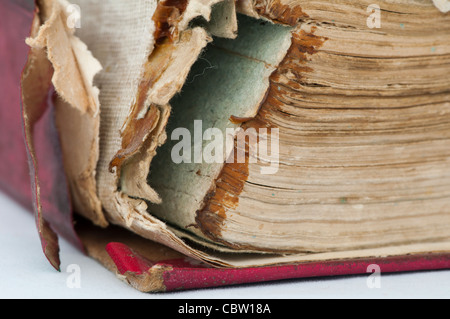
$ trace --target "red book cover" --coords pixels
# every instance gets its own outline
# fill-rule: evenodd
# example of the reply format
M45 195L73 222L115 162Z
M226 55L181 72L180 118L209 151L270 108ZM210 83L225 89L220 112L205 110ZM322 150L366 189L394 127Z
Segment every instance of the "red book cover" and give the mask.
M31 1L3 0L0 4L0 10L3 14L0 25L0 155L2 160L0 167L0 190L4 192L35 213L37 229L40 235L43 252L55 268L59 269L58 236L62 236L113 271L122 274L132 286L142 291L169 291L211 287L297 278L359 274L367 273L369 264L378 264L382 272L395 272L446 269L450 269L450 253L437 253L379 258L358 258L346 260L289 264L266 267L240 268L216 268L185 258L180 254L167 248L164 254L152 254L152 246L156 252L161 250L161 245L145 240L117 227L105 230L98 229L83 220L79 220L75 229L73 215L67 183L62 165L60 146L52 115L52 97L53 93L51 85L39 102L39 112L31 118L24 118L22 106L21 77L30 49L25 43L25 38L29 35L34 14L34 5ZM24 120L29 122L31 130L24 130Z

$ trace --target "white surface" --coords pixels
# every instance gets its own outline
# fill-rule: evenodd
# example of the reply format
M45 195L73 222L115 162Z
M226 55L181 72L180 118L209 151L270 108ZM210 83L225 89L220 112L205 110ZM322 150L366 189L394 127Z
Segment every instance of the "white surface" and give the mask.
M52 268L42 254L33 216L0 192L0 298L147 298L151 299L162 298L180 299L213 298L248 298L253 299L266 298L270 299L328 298L450 298L450 270L395 274L381 274L380 288L368 288L367 279L369 275L338 277L318 279L302 279L263 284L259 284L161 294L146 294L138 292L121 281L95 261L79 252L63 240L60 241L62 265L60 274ZM68 288L67 281L71 274L66 271L70 264L80 265L80 288Z

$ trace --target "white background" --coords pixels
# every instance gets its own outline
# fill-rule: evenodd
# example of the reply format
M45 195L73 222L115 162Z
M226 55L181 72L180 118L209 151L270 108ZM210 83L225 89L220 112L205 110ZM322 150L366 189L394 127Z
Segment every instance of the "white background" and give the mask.
M0 298L146 298L150 299L165 298L177 299L218 298L249 298L253 299L266 298L272 299L329 298L450 298L450 270L429 271L395 274L381 274L380 288L368 288L367 281L368 275L310 279L301 279L261 284L257 284L160 294L145 294L135 290L115 277L115 275L104 268L94 260L84 255L64 241L60 239L62 267L60 273L55 271L48 263L42 253L33 217L30 213L0 193ZM69 264L76 264L80 266L80 288L68 288L67 283L70 273L66 271Z

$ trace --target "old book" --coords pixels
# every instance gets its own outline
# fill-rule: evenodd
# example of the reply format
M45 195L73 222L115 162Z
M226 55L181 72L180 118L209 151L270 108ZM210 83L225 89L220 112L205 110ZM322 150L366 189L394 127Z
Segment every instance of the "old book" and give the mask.
M46 256L56 268L59 262L56 232L66 236L111 269L120 271L131 284L144 291L201 287L198 274L227 277L222 283L243 282L328 274L361 273L369 263L391 265L388 271L447 268L450 263L450 220L448 183L450 172L450 126L447 120L450 109L450 19L446 1L383 1L377 5L358 1L182 1L117 1L111 2L39 0L29 23L31 32L25 41L30 50L22 77L23 114L37 223ZM186 280L169 283L163 273L175 270ZM203 262L195 272L192 260ZM179 261L182 255L191 258L187 264ZM215 278L206 285L220 285ZM34 8L24 1L20 7Z

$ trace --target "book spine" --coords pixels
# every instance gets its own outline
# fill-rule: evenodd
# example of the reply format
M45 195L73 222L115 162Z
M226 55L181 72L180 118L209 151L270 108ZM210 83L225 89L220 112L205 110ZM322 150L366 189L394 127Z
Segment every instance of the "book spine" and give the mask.
M59 248L56 235L53 237L53 230L81 249L82 245L74 229L70 196L64 170L58 135L54 122L52 98L54 93L51 88L48 92L27 92L35 96L42 95L46 100L45 105L33 105L33 113L39 112L39 116L32 120L25 111L25 107L22 100L22 77L31 51L24 40L31 35L32 25L37 14L32 1L0 1L0 10L4 15L0 22L0 59L9 63L2 63L0 67L2 76L0 85L2 98L0 102L0 153L2 157L2 164L0 170L0 189L28 208L34 209L37 227L41 240L44 253L55 268L59 269Z
M32 200L27 157L23 136L23 127L21 109L21 99L20 80L22 71L27 59L28 49L24 40L29 35L33 12L13 1L0 1L0 10L3 14L0 24L0 64L0 146L1 163L0 168L0 189L25 207L30 208Z
M372 271L370 266L375 265L381 273L389 273L428 270L450 269L450 254L436 253L402 256L352 259L335 261L317 262L307 262L299 264L290 264L275 266L239 268L212 268L205 265L194 265L186 259L182 259L153 262L147 259L129 247L121 243L111 243L105 248L115 264L120 275L125 276L129 284L144 292L171 291L225 286L282 280L298 278L324 277L344 275L358 275L365 274L370 275ZM149 281L153 285L146 285Z

